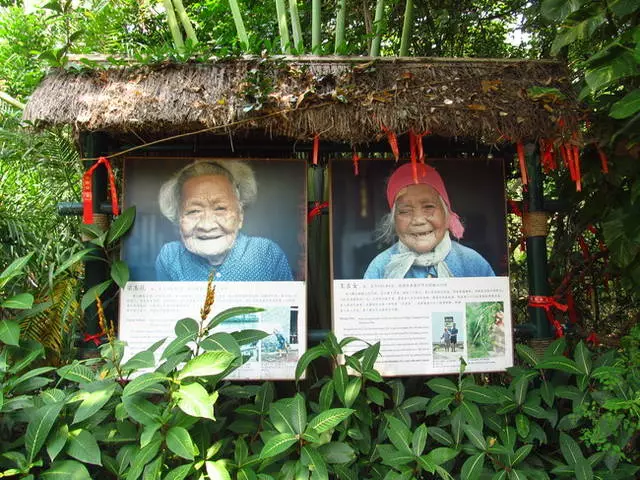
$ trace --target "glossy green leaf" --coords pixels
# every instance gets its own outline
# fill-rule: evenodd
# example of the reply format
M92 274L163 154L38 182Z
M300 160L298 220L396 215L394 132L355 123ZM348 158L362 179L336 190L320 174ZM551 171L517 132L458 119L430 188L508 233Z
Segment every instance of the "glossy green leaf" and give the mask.
M329 442L319 447L318 451L327 464L340 464L349 463L358 457L355 451L348 443L342 442Z
M285 451L295 443L297 442L297 436L291 433L280 433L270 438L265 444L260 454L260 459L265 459L273 457Z
M322 344L311 348L304 352L299 359L296 367L295 374L296 381L303 377L304 374L309 365L316 359L329 356L329 353L325 346Z
M524 414L518 413L515 418L516 427L518 434L521 438L525 438L529 435L530 429L530 421L528 417Z
M482 471L484 467L485 453L479 453L469 457L464 463L461 470L461 480L476 480L480 478Z
M426 411L426 415L432 415L440 412L448 408L452 401L454 397L449 394L439 394L432 398L427 406Z
M610 109L609 116L616 119L622 119L630 117L640 111L640 90L637 89L632 91L620 100L614 103Z
M135 421L143 425L151 425L159 422L160 411L158 406L152 403L140 396L131 396L122 399L123 407L128 415L130 417Z
M133 206L122 211L120 215L116 217L110 226L107 235L107 244L112 245L126 233L132 227L136 214L136 208Z
M3 319L5 320L0 320L0 342L3 342L4 344L17 346L19 344L20 332L20 328L19 323L13 320Z
M402 453L412 453L411 446L412 435L409 429L403 421L389 415L386 418L388 423L387 428L387 434L392 444Z
M291 414L291 399L284 399L272 404L269 408L269 416L272 423L278 432L292 434L298 433L295 428Z
M108 280L90 288L83 296L81 300L81 308L83 311L85 310L96 301L96 297L101 297L104 292L112 285L113 281L112 280Z
M140 392L143 392L147 389L152 388L167 381L169 379L164 375L157 372L149 372L139 376L134 379L125 386L122 395L122 399Z
M547 369L551 369L563 371L567 373L576 374L582 374L581 370L578 367L574 361L570 359L563 356L552 356L550 357L546 357L538 364L538 368Z
M477 429L470 425L463 425L463 429L467 437L475 447L482 451L486 450L487 446L487 443L481 430Z
M320 454L317 450L306 444L302 449L301 454L301 462L308 467L311 472L311 476L312 480L329 480L327 465Z
M345 394L346 388L348 381L348 374L345 365L341 365L336 367L333 373L333 379L334 389L337 396L340 401L344 404L345 402Z
M190 472L193 466L190 464L185 465L181 465L168 472L163 478L163 480L182 480L186 479Z
M24 267L26 266L33 255L33 252L21 257L20 257L12 261L0 274L0 290L7 284L9 280L16 276L20 274Z
M80 462L73 460L61 460L51 464L51 466L40 474L40 478L43 480L93 480L86 467Z
M205 388L198 383L194 383L190 384L182 384L176 394L178 398L178 407L185 413L194 417L199 417L203 418L214 419L213 404L212 400Z
M49 437L46 446L47 452L51 461L55 461L55 460L66 444L68 439L69 429L67 425L63 424L52 434Z
M77 409L72 423L77 423L87 419L94 415L97 412L107 403L112 396L116 387L116 383L108 384L103 388L92 392L86 392L82 401Z
M34 412L28 424L25 436L25 445L27 452L28 463L32 463L40 450L44 444L47 437L64 406L64 403L53 403L44 405Z
M347 408L351 407L357 398L361 390L362 386L362 379L359 377L355 377L350 379L345 389L345 394L344 403Z
M425 448L427 439L428 432L427 428L425 424L420 424L414 431L412 435L411 446L413 452L416 456L420 456L423 452Z
M446 378L437 377L432 379L427 382L427 385L430 389L439 394L448 394L452 395L458 392L457 386L450 380Z
M178 426L173 426L167 431L166 438L166 445L173 453L188 460L194 460L194 455L195 447L189 433L185 428Z
M205 338L200 344L200 347L206 351L225 351L238 359L241 355L240 345L231 334L224 332L217 332Z
M33 294L28 293L21 293L16 295L15 295L0 303L0 307L8 309L17 309L24 310L32 308L34 300Z
M69 433L69 439L67 443L66 452L69 456L84 463L96 465L102 465L100 449L96 440L92 433L84 429L80 429Z
M456 457L459 453L459 451L451 448L443 447L438 447L428 452L426 455L427 460L431 462L436 465L441 465L446 462Z
M355 412L355 410L346 408L337 408L333 409L327 410L320 413L309 421L308 427L313 429L318 433L322 433L336 426Z
M529 444L521 447L516 451L511 461L511 466L515 466L525 460L531 451L534 445Z
M155 358L153 352L147 350L137 353L126 362L122 367L124 371L145 369L146 368L153 368L155 365Z
M137 480L142 473L146 465L152 461L155 458L159 451L162 443L162 439L155 439L140 449L131 462L131 466L125 479L126 480Z
M111 265L110 273L111 277L120 288L124 288L126 284L129 280L130 275L128 266L125 262L120 260L115 260Z
M179 371L178 376L180 380L191 377L199 377L216 375L222 373L229 367L236 357L228 352L220 350L221 351L214 351L206 352L191 360Z
M227 320L236 316L245 315L264 311L264 308L250 307L240 306L242 307L233 307L225 310L219 313L213 317L206 327L207 330L210 330L226 320Z
M247 329L240 331L232 332L231 334L236 341L240 346L246 345L257 342L269 336L268 333L261 330L251 329Z

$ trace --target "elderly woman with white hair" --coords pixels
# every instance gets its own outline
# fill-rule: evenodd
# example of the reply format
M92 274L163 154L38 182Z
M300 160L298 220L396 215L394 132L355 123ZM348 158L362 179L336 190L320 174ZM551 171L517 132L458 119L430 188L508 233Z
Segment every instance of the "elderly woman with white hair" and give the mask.
M477 252L451 239L451 235L458 240L463 236L464 228L457 214L452 210L445 184L437 171L432 166L419 164L415 175L411 164L405 164L396 169L389 179L387 187L387 199L391 212L383 218L379 228L381 239L390 243L398 238L394 244L374 258L365 272L364 279L406 278L486 277L495 275L489 263Z
M275 242L265 238L247 236L240 231L243 225L245 207L256 199L257 185L254 173L250 166L240 161L198 161L184 167L162 186L159 195L160 211L179 228L181 240L168 243L163 246L156 260L156 279L162 281L206 281L213 270L217 281L292 281L292 274L285 254Z

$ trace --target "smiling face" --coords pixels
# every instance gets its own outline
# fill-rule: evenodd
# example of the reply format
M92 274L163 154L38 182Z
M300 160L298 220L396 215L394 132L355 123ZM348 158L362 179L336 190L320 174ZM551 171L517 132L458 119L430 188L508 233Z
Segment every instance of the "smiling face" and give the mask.
M410 249L420 254L431 252L442 240L448 228L448 216L446 211L437 191L428 185L420 184L404 187L397 195L395 201L395 212L394 217L395 229L400 241Z
M217 175L204 175L186 180L182 188L182 198L179 222L182 240L187 250L206 259L213 265L221 264L232 247L243 222L243 213L235 191L231 183L225 176Z

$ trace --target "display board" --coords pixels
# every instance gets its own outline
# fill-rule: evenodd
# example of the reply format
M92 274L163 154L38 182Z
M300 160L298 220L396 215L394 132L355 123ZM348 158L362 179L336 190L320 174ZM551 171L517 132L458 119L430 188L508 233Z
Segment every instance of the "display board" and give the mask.
M384 160L360 160L358 176L350 162L336 161L331 163L331 205L333 297L333 328L337 338L356 337L368 343L382 342L376 368L385 376L442 374L458 372L463 360L471 372L504 370L513 364L509 285L507 266L506 211L503 161L499 159L429 159L429 168L434 167L442 183L433 184L433 177L418 168L419 181L412 177L409 186L391 190L391 206L387 184L398 185L400 174L390 177L402 164ZM450 227L456 214L462 226L458 229ZM364 346L355 342L346 347L353 351ZM461 238L455 238L452 231L461 234Z
M119 338L127 342L126 357L131 356L163 338L173 339L175 322L186 317L199 320L206 293L207 280L210 274L217 289L211 317L228 308L246 306L263 308L261 312L228 319L217 327L216 331L230 332L258 328L269 335L259 342L243 347L243 353L250 359L231 376L240 379L293 379L298 359L306 348L306 163L294 160L251 159L243 161L223 159L129 158L124 163L124 204L136 207L136 220L130 233L123 241L122 258L130 267L130 280L122 291L120 305ZM241 178L239 183L230 182L230 178ZM219 166L225 169L224 176L218 171ZM281 188L284 177L288 188Z

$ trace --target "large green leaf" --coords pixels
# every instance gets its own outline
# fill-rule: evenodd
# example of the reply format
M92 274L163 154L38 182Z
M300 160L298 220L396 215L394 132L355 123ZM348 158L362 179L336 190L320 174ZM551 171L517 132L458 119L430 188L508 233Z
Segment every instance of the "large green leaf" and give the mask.
M583 5L584 1L582 0L543 0L541 7L541 14L548 19L556 22L560 22L566 18L567 16L576 11Z
M469 457L464 463L461 470L461 480L475 480L479 479L481 474L484 467L485 453L479 453Z
M609 62L599 65L595 68L587 71L585 74L585 79L589 88L594 92L613 82L617 81L628 76L637 75L638 69L638 65L632 52L625 51L616 56Z
M123 261L117 260L112 263L111 267L110 272L111 277L120 288L124 288L129 280L130 274L128 265Z
M604 14L599 14L597 15L591 16L581 21L566 25L562 27L554 40L551 50L551 54L555 55L564 47L578 40L589 38L595 31L605 20Z
M329 480L328 471L327 466L320 453L309 445L305 445L302 449L301 456L301 462L308 467L311 472L311 476L312 480Z
M20 331L20 327L18 322L11 320L5 319L7 320L0 320L0 341L4 343L4 344L17 346L19 345Z
M291 399L285 399L272 404L269 408L269 417L271 422L278 432L293 434L297 433L291 413Z
M578 367L574 361L563 356L553 356L549 357L545 357L538 365L538 368L545 369L549 369L560 370L568 373L577 374L579 375L583 373Z
M362 384L362 379L359 377L355 377L350 379L345 389L345 394L344 403L347 408L351 407L357 398L361 390Z
M304 352L298 361L295 372L295 377L298 381L303 375L309 365L313 361L318 358L324 357L328 357L330 355L329 352L323 344L316 346L311 348Z
M448 394L452 395L458 392L458 387L450 380L446 378L433 378L427 382L427 385L430 389L439 394Z
M640 111L640 89L635 89L620 100L614 103L611 108L609 114L612 118L621 119L627 118Z
M392 416L387 416L386 418L388 423L387 428L387 434L392 444L402 453L412 453L411 447L412 435L406 424L401 420Z
M51 461L55 461L55 460L58 455L62 450L66 444L68 440L69 429L67 425L63 424L52 434L49 436L48 441L46 447L47 452Z
M570 466L575 466L579 462L584 459L582 452L578 444L575 440L565 433L561 432L559 438L560 447L562 455Z
M218 460L214 461L209 461L205 462L205 467L209 480L231 480L231 477L226 467L225 460Z
M49 433L64 406L64 402L47 404L35 411L27 427L25 438L25 445L27 452L29 464L33 462L37 453L38 453L44 444Z
M33 255L33 252L21 257L13 260L11 264L0 274L0 290L6 285L8 281L14 277L19 274L29 261Z
M173 453L188 460L193 460L194 458L195 447L189 433L185 428L178 426L173 426L167 431L166 438L166 445Z
M191 377L199 377L216 375L225 371L237 357L224 350L214 351L206 352L191 360L178 372L178 379L183 379Z
M226 320L232 318L236 316L245 315L259 312L264 311L264 308L242 306L238 307L233 307L225 310L221 312L214 316L207 326L206 325L207 330L210 330Z
M238 359L241 355L240 345L231 334L224 332L216 332L203 340L200 344L201 348L207 351L215 351L219 350L226 351Z
M352 409L342 408L337 408L333 409L327 410L320 413L309 421L308 427L313 429L318 433L322 433L336 426L356 411Z
M126 209L117 217L115 219L110 226L107 236L107 244L112 245L128 231L133 224L136 214L136 210L135 205Z
M329 442L319 447L318 450L327 464L342 464L352 462L357 456L355 451L348 443L342 442Z
M140 396L134 396L126 397L122 399L124 409L133 420L143 425L152 425L158 423L160 419L160 411L159 407Z
M260 454L260 459L265 459L273 457L285 451L297 441L296 435L289 433L280 433L270 438L265 444Z
M66 451L68 455L82 462L97 465L102 465L100 449L96 440L92 433L84 429L79 429L69 433L69 439L67 443Z
M463 429L467 437L475 447L482 451L486 450L487 446L487 443L481 430L477 429L470 425L463 425Z
M213 402L209 394L203 386L196 382L191 384L182 384L176 394L179 400L178 401L178 407L184 412L191 416L214 419L213 406Z
M134 458L131 462L131 466L125 480L137 480L142 473L146 465L154 459L158 453L162 444L162 440L160 438L153 440L139 450Z
M436 465L440 465L454 458L458 455L459 451L451 448L443 447L439 447L429 451L426 455L426 459L430 462Z
M67 259L54 271L53 276L54 278L62 273L72 266L76 264L81 261L91 253L93 253L97 250L93 247L80 250L72 255Z
M246 345L257 342L269 336L268 333L261 330L251 329L244 329L246 330L237 331L230 333L233 337L240 346Z
M188 475L192 468L193 464L189 464L183 465L175 468L167 473L163 478L163 480L184 480Z
M50 468L40 474L40 478L43 480L93 480L86 467L80 462L73 460L61 460L51 464Z
M588 349L583 341L580 341L576 347L574 356L576 364L578 368L583 374L587 375L590 373L592 364L591 359L591 353Z
M153 368L155 365L155 358L153 352L148 350L137 353L132 357L122 366L122 370L126 371L133 370L137 370L147 368Z
M34 299L33 295L29 293L21 293L7 299L0 304L0 307L10 309L15 309L26 310L32 308L33 303Z
M144 392L145 390L159 385L168 380L166 376L157 372L148 372L150 373L145 373L137 377L125 386L122 395L122 399L140 392Z
M84 397L76 412L72 423L77 423L91 417L103 407L109 400L112 396L116 387L116 383L106 385L104 388L91 392L84 392Z
M422 424L417 427L413 433L412 438L411 444L413 453L417 456L420 456L423 452L426 445L428 430L425 424Z
M83 296L81 300L81 306L82 310L85 310L96 301L96 297L100 297L112 284L112 280L108 280L90 288Z

